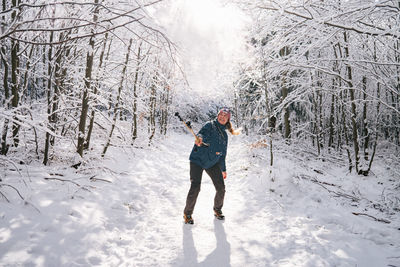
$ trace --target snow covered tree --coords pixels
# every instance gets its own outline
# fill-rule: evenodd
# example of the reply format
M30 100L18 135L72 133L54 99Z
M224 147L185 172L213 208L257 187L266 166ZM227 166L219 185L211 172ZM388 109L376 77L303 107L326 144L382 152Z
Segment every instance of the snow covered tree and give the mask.
M163 134L167 132L168 108L172 94L166 89L168 85L181 78L174 58L175 48L148 12L147 8L161 3L161 0L145 1L138 3L129 3L121 1L95 0L87 2L43 1L2 1L0 42L1 46L0 74L3 80L0 87L1 99L1 154L16 153L21 140L25 143L21 149L30 150L35 149L37 156L42 158L44 164L48 164L53 158L58 158L62 152L56 149L62 147L70 152L74 150L83 158L89 149L93 149L103 156L110 145L116 145L121 141L132 145L141 132L145 132L146 124L143 120L150 122L154 130L157 125ZM128 119L133 128L129 139L122 130L115 135L114 129L118 129L118 123ZM153 108L149 110L146 104L150 98L154 102ZM161 103L163 107L161 113L156 109ZM67 142L71 146L63 146Z
M256 23L251 37L257 62L243 74L243 80L251 79L256 84L267 83L273 102L280 103L272 106L272 114L278 118L278 127L285 138L289 136L311 139L320 155L322 147L328 147L347 150L349 158L349 169L354 168L358 174L368 175L378 143L380 138L395 144L398 152L400 147L399 132L399 64L398 60L399 24L398 19L399 5L398 1L342 1L338 0L318 1L281 1L266 0L255 3L242 0L243 6L252 14ZM239 94L249 95L245 92L249 86L239 89ZM264 121L270 116L261 116ZM253 105L262 102L252 101ZM351 141L352 151L348 150ZM242 113L247 114L246 107ZM251 118L246 115L245 120ZM375 138L370 137L374 133Z

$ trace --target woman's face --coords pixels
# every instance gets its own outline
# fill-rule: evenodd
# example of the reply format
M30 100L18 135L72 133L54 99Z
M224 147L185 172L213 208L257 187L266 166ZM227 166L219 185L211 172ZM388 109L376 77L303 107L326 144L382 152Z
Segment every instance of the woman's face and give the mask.
M228 122L229 114L228 114L224 112L220 112L217 118L218 122L222 125L224 125Z

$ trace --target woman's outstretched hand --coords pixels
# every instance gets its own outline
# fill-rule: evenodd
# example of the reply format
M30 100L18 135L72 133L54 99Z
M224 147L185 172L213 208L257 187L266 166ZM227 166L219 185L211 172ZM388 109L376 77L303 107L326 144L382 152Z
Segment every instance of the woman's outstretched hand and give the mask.
M203 143L203 139L200 137L199 137L195 139L195 143L197 146L201 146Z

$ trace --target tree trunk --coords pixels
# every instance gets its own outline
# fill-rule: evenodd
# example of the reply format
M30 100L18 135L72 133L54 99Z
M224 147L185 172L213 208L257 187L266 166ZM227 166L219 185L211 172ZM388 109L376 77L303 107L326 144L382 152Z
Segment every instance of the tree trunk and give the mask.
M60 94L60 89L62 82L62 60L65 53L64 52L65 48L58 47L53 57L53 46L50 45L48 53L48 71L47 98L48 102L47 104L48 124L47 128L53 132L56 132L56 124L58 121L57 110L58 110ZM44 157L43 164L47 165L48 161L49 151L50 147L54 145L55 141L55 136L46 131L45 149L44 152ZM53 42L54 36L54 32L51 32L50 37L50 43ZM62 40L62 35L60 35L60 40Z
M344 95L342 94L347 92L345 91L340 90L339 94L339 98L341 102L341 109L342 125L343 133L345 140L346 145L345 148L347 153L349 164L349 170L350 174L353 168L351 155L349 147L349 140L347 127L346 116L345 117L346 111L346 105L345 105L347 96L342 96ZM339 43L338 44L337 48L338 47L337 51L335 49L335 57L338 58L337 52L338 51L340 54L340 58L343 58L343 52L341 47ZM342 88L342 80L338 78L338 83L339 88ZM340 71L338 66L338 72L340 75Z
M265 81L263 82L264 86L265 100L266 109L268 120L268 126L267 131L269 140L270 152L270 165L272 168L273 164L273 160L274 158L273 151L273 141L272 139L275 128L276 119L273 115L272 117L272 109L270 104L269 103L268 89L267 82ZM270 169L270 175L272 171L272 169L271 167ZM272 179L274 179L273 176Z
M321 145L320 140L321 142L320 134L321 136L320 132L319 113L320 111L318 103L319 97L318 89L316 89L313 94L313 101L314 113L313 111L314 117L314 126L313 128L317 147L317 151L318 157L321 153Z
M239 94L237 89L235 86L234 97L234 104L235 120L236 125L238 128L240 124L239 121L239 106L238 102Z
M58 87L60 96L67 90L70 85L68 85L67 80L68 69L62 64L60 71L60 83ZM60 136L65 136L66 132L67 134L67 128L68 130L71 126L70 124L66 125L68 124L64 123L60 131ZM70 59L70 56L72 48L69 46L68 46L64 48L64 54L63 58L65 58L68 60L69 57ZM67 119L64 115L62 119L64 121L62 122L67 122ZM61 119L62 118L58 119L61 120Z
M9 109L10 107L8 100L9 101L10 94L9 93L9 87L8 83L9 73L9 65L7 60L6 51L6 47L5 40L2 40L1 43L0 53L1 59L2 64L3 62L4 68L3 85L5 97L3 103L1 104L5 105L5 108ZM1 136L1 147L0 154L2 155L6 155L8 151L9 146L7 143L7 139L9 123L9 119L5 117ZM2 9L3 11L7 9L6 0L2 0ZM1 32L4 32L3 28L5 24L4 21L5 21L5 17L3 15L2 19L1 28Z
M105 145L102 153L102 157L104 157L106 153L111 142L111 140L113 133L117 120L120 109L119 104L120 106L120 100L121 94L127 71L127 67L129 62L129 56L131 48L132 43L133 39L130 39L128 50L126 56L125 63L123 68L122 73L120 84L118 89L118 93L116 103L114 108L113 121L106 145Z
M168 117L169 95L170 89L169 85L165 85L163 89L164 89L164 91L161 96L160 102L161 108L161 113L160 130L160 134L165 135L166 135L167 131Z
M24 75L23 83L22 88L22 97L23 97L22 101L23 103L26 102L28 95L28 86L30 77L29 73L31 72L31 64L30 60L32 57L33 52L35 48L35 46L33 45L31 45L30 51L27 57L26 67ZM32 72L33 74L33 71Z
M284 123L284 137L285 139L289 139L291 136L290 119L289 121L290 114L288 110L287 104L285 104L284 111L284 117L283 115ZM282 90L282 95L283 101L285 100L288 94L288 90L285 83L286 83L285 78L282 78L283 83Z
M8 81L9 73L9 65L6 57L6 53L5 46L2 46L0 51L1 55L2 62L4 66L4 69L3 84L5 96L4 100L4 104L6 104L6 108L8 109L10 108L9 101L10 95ZM2 155L6 155L8 151L9 146L7 143L7 139L9 123L9 119L5 118L2 131L1 140L1 149L0 154ZM5 3L3 1L3 9Z
M84 89L82 98L81 111L79 123L78 134L77 153L83 158L83 151L85 147L85 136L86 124L87 116L89 108L89 91L91 90L92 82L92 72L94 56L94 51L95 35L91 35L89 42L89 50L86 57L87 57L85 74L84 85ZM94 13L94 22L98 21L97 20L98 9L96 6ZM98 4L98 0L94 0L95 4Z
M344 106L339 104L339 103L341 100L338 95L336 98L336 133L337 139L336 146L336 150L341 152L343 147L343 137L341 133L342 133L342 126L340 123L342 111L342 106Z
M334 135L334 122L335 104L335 96L333 92L332 91L331 102L330 112L329 121L329 134L328 145L329 147L333 147ZM335 87L335 78L333 78L333 87Z
M378 81L377 86L377 100L378 98L377 105L377 111L375 125L375 137L372 154L370 159L366 173L369 174L376 151L377 144L378 140L379 133L378 132L378 127L380 115L380 103L381 105L380 98L380 84Z
M342 95L342 92L340 92L340 98L342 102L342 123L344 138L345 136L346 147L345 147L347 154L349 162L349 171L351 174L352 168L353 168L351 155L349 147L349 140L347 127L346 120L346 114L345 116L346 111L344 103L344 99Z
M283 111L284 113L283 117L284 121L284 138L288 140L291 136L290 120L289 119L290 115L287 104L285 104L284 107ZM287 72L283 72L281 79L282 87L281 92L282 90L282 101L286 101L285 100L288 95L288 91L287 84L286 80ZM283 57L288 55L289 53L289 47L285 47L280 50L280 56Z
M133 94L132 121L132 139L131 144L133 145L137 137L137 126L138 128L137 119L137 94L138 80L140 67L141 59L140 60L141 52L141 47L142 43L138 44L137 53L136 64L137 64L135 72L133 88Z
M393 105L395 108L395 110L400 111L400 69L399 65L400 61L400 52L399 54L400 48L400 41L398 38L395 43L396 45L395 53L396 57L396 63L397 77L397 84L396 88L397 90L396 95L394 98ZM395 132L395 137L396 151L397 153L400 147L400 115L399 117L398 112L393 114L396 127ZM399 9L400 7L400 1L397 1L398 7Z
M342 144L342 138L341 129L340 120L344 105L340 105L340 100L343 104L343 99L340 94L340 98L336 93L336 88L338 88L341 93L342 80L338 77L334 77L332 81L332 104L331 108L330 129L330 139L333 145L333 130L334 120L334 114L336 113L336 128L337 144L337 150L341 152ZM333 71L340 75L341 73L339 68L338 55L338 49L342 57L342 52L339 44L332 47L333 48L334 55L336 59L333 64ZM334 108L335 100L337 105L336 108L336 112Z
M150 110L149 123L149 131L150 135L149 138L149 142L148 144L150 147L152 139L154 137L155 133L155 128L156 130L155 124L155 120L156 102L156 86L155 81L156 83L156 79L155 77L153 83L151 87L150 105L149 112Z
M11 77L12 85L11 83L12 101L12 106L15 110L18 107L20 95L19 94L19 55L18 57L19 49L19 42L12 39L11 42ZM15 115L13 119L14 121L12 127L13 142L15 147L17 147L19 143L18 135L20 127L15 121L18 121L18 119ZM13 11L11 16L14 23L16 19L16 11ZM12 6L15 7L19 4L19 1L13 0L12 2Z
M367 89L367 78L364 76L362 80L363 88L363 118L362 122L363 126L363 139L364 143L363 147L364 157L364 162L363 167L361 171L363 175L367 175L369 174L364 172L366 172L366 166L364 166L369 160L369 150L368 152L369 146L369 140L370 136L368 128L367 111L367 103L366 99L367 95L366 91Z
M318 126L320 150L322 148L325 143L325 135L323 127L323 117L322 98L323 98L322 93L322 84L320 79L320 74L321 73L317 72L317 93L316 91L318 98Z
M346 66L348 83L348 88L351 104L351 118L352 130L352 134L354 149L355 163L356 171L358 174L359 170L360 158L359 153L358 132L357 124L356 121L357 115L355 99L355 89L352 82L352 69L348 62ZM348 37L346 32L344 32L344 39L346 46L345 44L344 50L345 54L345 58L348 59L349 57Z
M99 72L96 77L96 81L94 86L94 90L93 94L96 95L98 94L99 81L102 77L103 76L103 72L99 73L102 68L105 51L108 37L108 33L106 33L104 38L102 50L100 54L99 62L99 66L98 68ZM93 129L94 123L95 113L95 111L96 110L92 109L88 131L87 138L86 136L86 141L84 147L84 149L89 149L91 137Z
M47 76L48 74L47 93L47 106L48 126L50 130L51 128L51 104L52 78L53 74L52 61L52 55L53 47L54 46L50 45L48 53L48 71ZM47 165L49 157L50 137L50 133L46 132L44 155L43 164ZM50 44L53 40L53 38L54 32L50 32Z
M372 153L368 166L366 173L369 174L376 151L379 133L378 131L378 127L380 123L381 118L380 114L381 96L381 86L380 82L377 82L377 91L376 89L377 95L377 102L376 111L374 132L375 136L374 141ZM377 54L376 56L377 49L376 42L374 42L374 61L377 61ZM400 85L400 78L398 74L397 79L398 85ZM396 61L399 62L399 59L397 55ZM399 49L399 41L395 42L397 43ZM396 66L398 72L398 66ZM399 5L400 7L400 3L399 1ZM396 73L399 74L399 72Z
M57 124L59 120L58 112L61 93L61 84L63 83L62 78L63 80L61 68L62 70L62 60L65 55L65 47L59 47L56 53L54 72L54 91L52 99L52 104L51 111L52 109L50 120L51 128L53 132L57 132ZM54 146L55 140L55 136L51 134L50 141L51 146ZM62 40L62 37L59 39Z

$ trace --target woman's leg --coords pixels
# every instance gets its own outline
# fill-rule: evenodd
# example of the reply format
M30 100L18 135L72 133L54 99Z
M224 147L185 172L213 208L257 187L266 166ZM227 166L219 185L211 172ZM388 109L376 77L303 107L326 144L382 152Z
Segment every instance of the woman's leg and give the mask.
M188 215L192 215L200 189L203 170L203 168L194 163L190 162L190 176L191 186L187 196L186 205L184 210L184 214Z
M222 172L218 163L217 164L210 168L205 170L207 173L211 178L216 190L216 194L214 200L214 210L216 210L221 211L221 210L223 206L225 191L225 187L224 180L222 174Z

